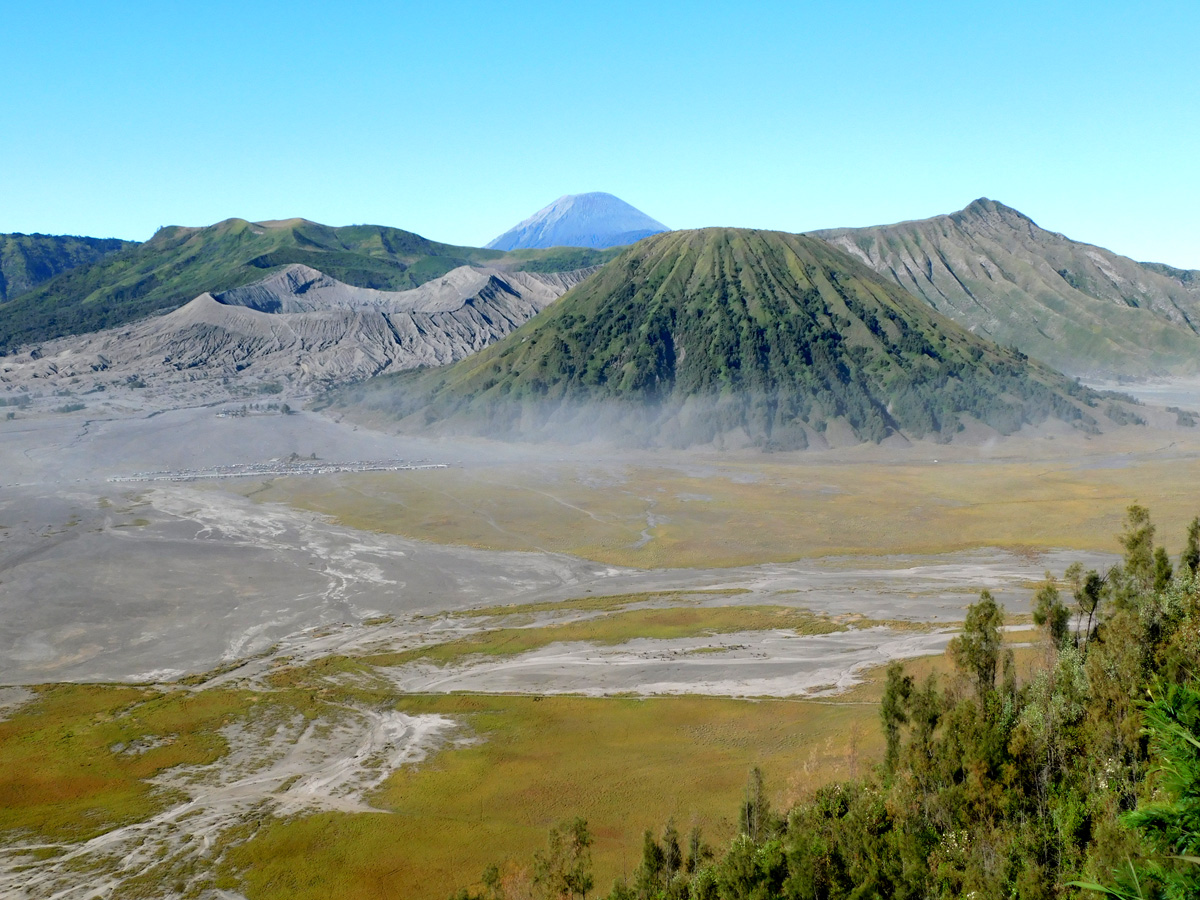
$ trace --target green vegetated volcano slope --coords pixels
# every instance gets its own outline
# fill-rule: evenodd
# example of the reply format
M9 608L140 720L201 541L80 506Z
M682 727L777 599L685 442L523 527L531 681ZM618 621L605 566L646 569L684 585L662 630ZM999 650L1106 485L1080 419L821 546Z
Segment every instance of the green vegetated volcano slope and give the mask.
M955 214L883 226L816 231L812 233L852 255L976 333L1002 344L1012 344L1026 353L1073 374L1145 375L1195 371L1200 365L1200 272L1179 270L1164 265L1142 263L1041 228L1028 217L1000 203L982 197Z
M536 434L626 437L679 446L739 438L764 447L797 448L829 438L879 441L891 434L952 436L970 416L1003 433L1051 417L1094 429L1096 395L1049 368L976 337L845 254L816 238L765 231L709 229L666 233L642 240L508 338L451 367L382 379L343 392L340 401L387 412L418 424L446 423L448 427L501 435Z
M0 303L13 299L65 271L95 262L105 256L136 245L128 241L87 237L14 233L0 235Z
M148 241L68 272L0 307L0 353L28 343L66 335L90 332L180 307L204 291L223 291L259 280L278 267L300 262L346 283L360 287L399 290L415 287L462 265L500 265L506 268L559 271L597 264L613 257L613 252L560 248L513 253L441 244L400 229L373 225L331 227L301 219L259 223L230 219L205 228L165 227Z

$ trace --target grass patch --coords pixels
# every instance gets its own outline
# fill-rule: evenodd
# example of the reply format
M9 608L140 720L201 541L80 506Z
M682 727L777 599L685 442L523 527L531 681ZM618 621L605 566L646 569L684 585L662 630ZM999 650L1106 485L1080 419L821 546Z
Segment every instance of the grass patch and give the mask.
M356 474L274 481L254 496L257 501L280 502L323 513L351 527L438 542L504 550L543 550L566 553L608 564L644 567L734 566L838 555L928 554L995 546L1030 552L1049 547L1115 551L1126 507L1135 500L1150 507L1169 552L1177 556L1187 524L1200 510L1200 501L1175 486L1200 479L1200 458L1192 448L1155 454L1112 443L1105 456L1098 445L1046 459L989 459L947 447L942 461L882 462L855 458L877 450L855 448L842 453L850 462L832 464L827 457L806 457L799 463L727 458L703 471L688 471L666 463L596 468L584 463L556 465L534 474L518 467ZM647 527L648 514L661 524ZM1109 464L1120 453L1121 467Z
M860 773L882 754L877 705L880 683L869 683L855 696L826 701L668 697L651 699L465 695L395 696L362 659L331 657L272 674L275 690L266 694L215 688L165 693L144 687L67 685L36 689L37 699L0 725L0 831L5 837L36 836L49 840L78 840L149 816L174 799L154 791L144 780L174 765L216 762L226 751L220 728L252 713L258 726L299 715L335 719L343 705L391 706L413 715L432 713L454 717L479 739L474 744L450 746L392 775L372 802L392 815L324 813L279 820L257 812L219 835L210 861L172 853L121 886L118 897L189 884L242 890L250 899L402 896L442 900L458 887L471 884L490 862L525 861L544 844L548 825L578 813L587 817L597 837L595 856L599 891L636 864L641 832L672 817L685 832L698 823L711 843L721 847L732 835L747 773L756 764L765 770L773 803L788 807L823 783ZM728 614L730 627L801 625L817 617L782 607L686 608L619 611L598 622L648 615L668 615L655 628L718 627ZM948 662L941 657L910 664L945 671ZM150 748L134 755L112 749L136 741Z
M188 675L177 679L175 683L180 685L193 687L201 685L217 677L228 674L241 668L249 661L245 659L239 659L218 666L205 672Z
M123 825L144 820L182 798L147 783L152 777L175 766L211 764L229 752L221 728L252 715L261 723L301 716L336 720L346 702L374 706L392 702L395 693L372 680L366 671L360 683L337 685L322 680L329 671L365 671L360 663L345 664L335 657L291 678L282 677L280 690L270 693L220 688L162 691L142 687L62 684L34 688L37 698L0 723L0 838L79 842Z
M297 666L284 664L266 676L265 682L276 691L294 691L297 696L293 701L305 705L305 697L315 703L329 701L340 702L357 699L360 692L378 690L383 683L372 675L372 665L365 658L331 655Z
M642 830L659 827L671 815L684 831L699 823L709 841L720 846L732 836L748 770L762 765L774 803L784 807L823 783L867 766L883 751L874 705L681 697L648 700L453 695L403 698L397 708L412 714L439 713L465 721L483 740L476 745L445 750L420 766L407 768L392 777L375 802L394 815L328 813L264 824L248 842L228 849L225 881L238 885L251 900L353 897L368 900L396 897L443 900L456 888L474 883L485 865L509 859L528 861L533 851L544 847L548 826L575 813L587 817L597 839L594 849L598 893L606 891L613 878L636 867Z
M746 588L735 588L709 591L663 591L586 597L557 601L484 607L451 613L455 617L480 617L533 614L545 612L600 611L618 611L637 604L657 602L684 602L691 600L697 602L704 597L741 595L751 592Z
M173 766L213 763L228 751L219 729L243 715L250 702L246 693L222 690L164 693L143 688L90 685L57 685L35 689L38 698L0 723L0 834L23 834L47 840L84 840L120 825L143 820L163 808L172 800L144 780ZM124 754L111 748L146 740L152 747L142 754Z
M535 627L494 629L469 637L405 651L358 657L360 662L376 666L396 666L419 660L425 660L441 664L453 662L471 655L502 656L522 654L554 643L583 642L612 646L638 638L666 640L736 632L787 629L802 634L825 634L848 630L846 625L806 611L786 607L761 605L732 607L670 607L620 611L596 619Z

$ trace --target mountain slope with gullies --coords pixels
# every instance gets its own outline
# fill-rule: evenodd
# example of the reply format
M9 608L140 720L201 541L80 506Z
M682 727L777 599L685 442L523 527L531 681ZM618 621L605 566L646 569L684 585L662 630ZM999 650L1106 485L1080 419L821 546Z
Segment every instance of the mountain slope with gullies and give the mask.
M14 299L67 270L94 263L103 257L136 245L132 242L111 238L107 239L73 236L13 233L0 235L0 303Z
M412 289L462 266L488 266L509 270L568 271L604 262L613 255L594 250L524 250L514 253L442 244L401 229L371 225L332 227L300 219L252 223L242 219L229 219L206 228L165 227L148 241L63 273L8 303L0 304L0 355L23 346L64 336L98 331L177 309L203 292L220 292L251 284L290 265L303 264L351 286L390 291Z
M717 228L659 234L631 247L540 316L492 347L448 368L380 379L343 392L333 401L366 414L398 417L404 427L461 430L500 436L594 437L673 446L747 443L776 449L883 439L893 434L948 439L975 421L1003 434L1052 417L1088 430L1098 427L1100 397L1050 368L972 335L851 257L812 237L772 232Z
M176 311L121 327L44 343L0 359L0 386L29 388L67 384L76 394L132 384L153 389L187 388L189 394L219 394L226 381L237 390L268 383L297 389L345 383L404 368L446 365L468 356L511 332L590 275L593 269L548 274L462 267L409 291L383 291L347 285L298 263L254 284L223 292L203 293Z
M666 226L622 200L608 193L595 192L573 195L564 195L487 244L490 249L510 250L523 248L577 247L606 248L631 244L647 236L669 230Z
M969 329L997 343L1016 346L1024 352L1074 375L1148 375L1197 371L1200 366L1200 273L1133 260L1043 229L1026 216L998 202L981 198L957 213L884 226L822 230L811 233L851 255Z

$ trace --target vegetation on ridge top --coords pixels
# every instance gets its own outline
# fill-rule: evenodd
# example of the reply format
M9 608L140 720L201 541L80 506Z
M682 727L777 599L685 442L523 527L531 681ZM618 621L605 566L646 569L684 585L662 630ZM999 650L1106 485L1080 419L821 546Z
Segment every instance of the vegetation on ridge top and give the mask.
M94 262L109 254L134 246L132 242L116 239L36 234L0 234L0 303L12 300L65 271Z
M331 227L301 219L256 223L234 218L205 228L164 227L146 242L63 273L0 307L0 354L22 345L66 335L95 331L177 308L204 292L217 292L255 282L281 267L300 262L353 286L390 290L410 289L464 265L489 265L541 271L560 271L598 264L612 257L613 252L558 248L514 253L442 244L401 229L370 225Z

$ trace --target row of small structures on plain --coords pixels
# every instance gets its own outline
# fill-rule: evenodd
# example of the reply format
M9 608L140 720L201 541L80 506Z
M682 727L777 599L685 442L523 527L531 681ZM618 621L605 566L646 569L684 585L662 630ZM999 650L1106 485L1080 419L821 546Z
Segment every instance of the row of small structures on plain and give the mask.
M450 468L448 464L434 463L406 463L402 460L379 461L343 462L339 463L320 461L254 463L219 466L208 469L149 472L110 477L106 480L111 483L161 481L175 481L182 482L198 480L263 476L283 476L292 475L307 476L351 472L355 473L368 472L407 471Z

